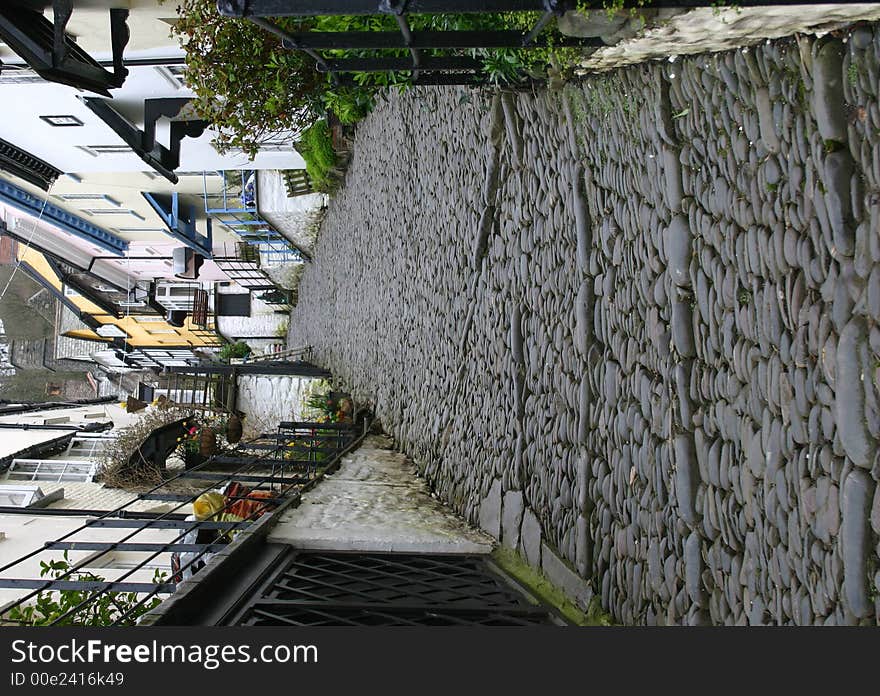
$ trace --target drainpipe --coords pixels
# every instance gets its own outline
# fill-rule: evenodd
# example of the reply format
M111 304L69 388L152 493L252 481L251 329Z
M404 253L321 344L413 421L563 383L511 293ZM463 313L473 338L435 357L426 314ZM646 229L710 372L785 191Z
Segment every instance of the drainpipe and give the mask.
M112 422L107 421L88 424L82 427L75 425L48 424L46 425L26 424L0 423L0 429L19 430L57 430L87 432L101 432L105 430L109 430L112 426Z

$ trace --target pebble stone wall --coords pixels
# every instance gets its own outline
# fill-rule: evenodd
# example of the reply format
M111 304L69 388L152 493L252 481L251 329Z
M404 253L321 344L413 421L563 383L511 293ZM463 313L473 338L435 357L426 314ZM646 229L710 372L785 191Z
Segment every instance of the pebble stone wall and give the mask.
M872 24L838 36L781 40L752 48L619 69L554 92L496 94L430 87L392 95L359 128L347 181L331 206L291 320L291 342L314 345L317 357L363 400L372 400L384 425L446 503L539 566L559 557L600 597L603 607L625 624L849 624L878 622L880 503L880 396L880 30Z

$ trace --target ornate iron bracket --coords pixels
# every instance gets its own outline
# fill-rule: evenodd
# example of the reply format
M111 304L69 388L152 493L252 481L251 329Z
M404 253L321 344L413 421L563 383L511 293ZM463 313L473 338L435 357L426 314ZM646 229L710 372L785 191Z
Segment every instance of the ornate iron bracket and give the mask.
M52 0L53 18L51 22L30 4L19 0L5 0L0 6L0 39L5 43L45 80L59 83L110 97L109 90L121 87L128 73L123 64L123 52L131 34L126 23L130 12L125 9L110 9L111 44L114 70L109 72L79 46L65 31L73 11L73 0Z
M174 184L179 180L173 171L180 166L180 142L185 137L199 137L209 125L207 121L199 120L171 121L170 142L168 148L155 141L156 123L160 117L172 117L177 115L189 99L150 99L144 101L144 114L145 120L144 131L140 130L112 107L109 101L92 97L81 97L86 106L97 115L146 163Z

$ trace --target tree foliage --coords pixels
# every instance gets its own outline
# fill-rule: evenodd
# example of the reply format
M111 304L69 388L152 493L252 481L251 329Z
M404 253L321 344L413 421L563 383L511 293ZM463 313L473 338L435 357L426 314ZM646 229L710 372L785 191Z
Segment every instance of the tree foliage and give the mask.
M279 39L247 20L223 17L217 12L215 0L182 0L178 10L179 19L171 31L180 41L188 57L184 77L187 84L195 93L194 107L199 117L211 122L219 132L214 144L223 152L238 148L253 158L265 142L282 133L301 131L314 121L316 100L326 79L315 70L312 59L298 52L284 50Z
M220 134L214 142L222 152L238 148L253 158L263 143L281 133L293 132L299 134L331 110L343 124L353 124L368 114L381 90L390 87L406 88L410 79L409 71L361 72L352 74L354 84L342 87L334 84L330 75L318 72L313 59L301 52L284 49L279 38L248 20L220 16L214 0L179 0L178 21L171 32L178 37L188 57L184 78L196 95L194 106L199 116L213 124ZM575 61L578 54L570 49L555 49L551 47L533 49L472 49L451 52L480 59L488 81L497 84L513 84L545 74L548 64ZM526 32L536 25L539 13L508 13L415 14L408 17L413 31L436 30L512 29ZM270 20L287 32L398 31L396 20L389 14L341 16L287 17ZM375 56L408 57L408 49L358 50L326 50L322 53L327 60ZM555 30L547 29L542 36L553 38ZM448 55L449 50L427 52L427 54Z

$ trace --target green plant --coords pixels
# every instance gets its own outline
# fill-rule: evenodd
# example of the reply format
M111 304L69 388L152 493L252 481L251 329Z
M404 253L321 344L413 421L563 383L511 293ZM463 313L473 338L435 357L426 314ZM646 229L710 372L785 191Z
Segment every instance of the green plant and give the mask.
M284 338L286 337L288 332L289 326L289 320L286 320L279 323L274 332L277 337Z
M327 394L314 393L308 396L306 400L306 406L311 409L329 414L333 413L333 402Z
M320 422L336 422L344 419L350 414L352 405L350 397L333 391L330 382L326 380L314 380L304 389L302 397L302 410L304 419Z
M299 140L295 146L302 156L305 162L307 171L314 189L325 192L331 192L335 187L337 177L334 172L337 162L337 156L333 147L332 136L326 120L320 120L302 132Z
M603 0L600 7L605 10L609 19L613 18L620 13L627 12L632 16L638 15L638 8L645 4L645 0L637 0L634 7L630 7L627 11L626 6L628 3L624 0ZM594 3L587 0L579 0L576 6L578 12L585 14L592 10L599 9Z
M301 130L313 121L316 96L327 77L317 73L312 59L302 53L283 49L280 39L245 19L225 18L218 13L215 0L179 0L178 20L170 30L180 41L187 55L184 79L196 95L193 103L196 113L220 130L214 144L222 151L238 149L253 157L264 142L281 133Z
M223 360L227 361L233 358L244 358L251 353L250 347L246 342L239 342L223 345L219 352L219 357Z
M849 84L853 87L857 87L858 77L858 69L855 63L851 62L848 67L847 72L847 77Z
M3 621L29 626L44 626L52 624L65 625L109 626L124 616L123 622L135 623L138 618L158 605L162 599L154 596L142 602L137 592L105 592L78 609L95 591L89 590L63 590L41 590L31 603L15 605L3 616ZM72 581L105 582L104 578L88 571L72 571L74 567L65 551L63 558L47 562L41 561L40 576L53 580L61 578ZM161 571L155 570L152 583L161 584L167 577Z
M253 157L263 143L281 133L301 132L330 111L345 125L354 124L368 113L383 90L392 86L403 89L410 83L410 71L361 72L353 74L355 84L343 87L335 86L329 73L318 73L313 59L301 52L285 50L278 38L248 20L223 17L217 12L215 0L179 0L178 19L171 32L179 39L188 57L184 80L195 93L194 108L199 117L210 121L219 133L214 144L222 151L238 149ZM517 83L525 76L547 75L547 67L555 63L553 75L561 74L583 54L579 50L553 46L554 25L550 22L537 39L547 45L530 49L500 49L425 51L429 55L474 55L481 60L493 83ZM541 16L535 12L414 14L409 19L412 31L487 30L501 29L530 31ZM290 32L399 31L393 15L322 16L302 18L284 17L271 20L280 28ZM407 48L376 51L342 49L322 51L324 59L344 59L376 56L408 58Z
M374 97L372 93L362 88L346 87L338 87L336 88L329 88L322 94L322 101L325 109L329 112L334 113L342 124L351 125L363 119L374 106Z
M475 54L482 59L483 69L491 83L498 85L511 85L522 81L526 76L527 65L515 50L498 50L490 51L486 49L479 49Z

